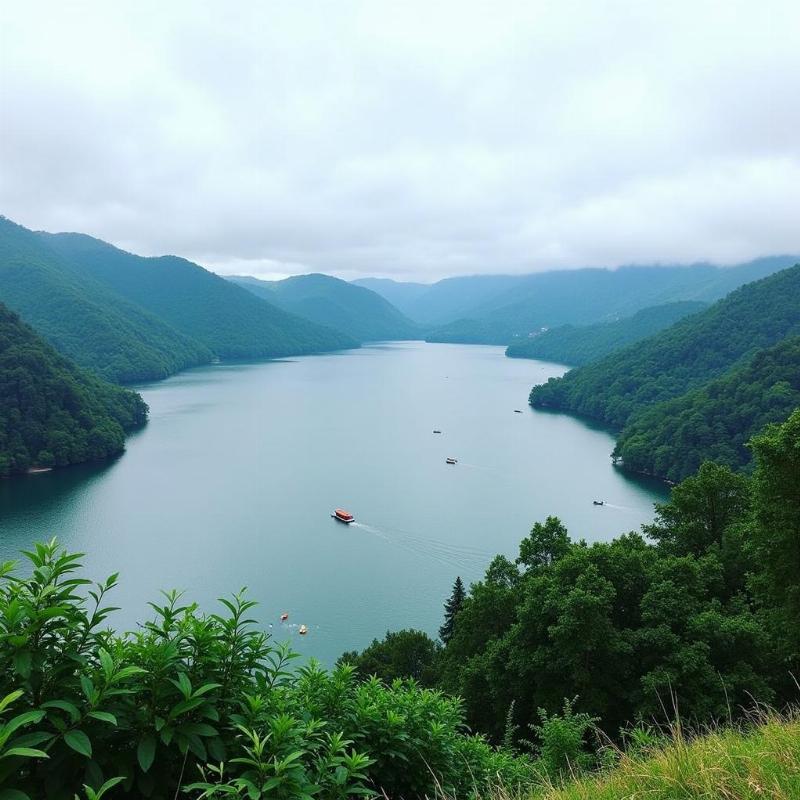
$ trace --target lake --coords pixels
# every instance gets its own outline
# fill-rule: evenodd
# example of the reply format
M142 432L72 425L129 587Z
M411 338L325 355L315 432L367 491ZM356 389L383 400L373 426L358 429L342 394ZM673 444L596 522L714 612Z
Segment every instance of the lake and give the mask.
M0 481L0 556L6 560L34 541L56 536L69 550L85 552L86 573L97 580L119 570L115 624L129 629L148 616L146 601L158 598L159 589L179 588L207 609L218 609L214 599L244 587L260 603L255 616L280 639L291 638L298 651L331 665L343 650L361 648L390 629L416 627L436 635L445 601L458 574L467 582L479 579L494 553L516 556L518 544L534 523L553 513L566 523L574 539L606 540L652 519L652 503L665 497L661 488L628 479L611 465L612 436L568 416L532 410L526 403L530 386L564 372L564 366L504 357L502 348L404 342L366 346L359 350L276 362L199 368L139 389L150 406L150 424L129 440L126 453L113 463ZM357 522L347 527L329 516L338 505L354 513ZM308 625L308 636L297 635L298 624ZM285 626L277 620L284 610L291 616Z

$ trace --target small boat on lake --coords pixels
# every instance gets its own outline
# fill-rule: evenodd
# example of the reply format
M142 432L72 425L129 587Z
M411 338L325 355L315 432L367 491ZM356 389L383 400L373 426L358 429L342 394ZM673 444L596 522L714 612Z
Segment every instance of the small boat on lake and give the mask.
M443 432L440 430L433 430L433 433L436 434L440 434Z
M446 463L449 464L453 465L457 463L457 459L451 457L447 457L446 459Z
M304 623L299 626L298 633L301 635L306 635L308 631L307 627Z
M289 616L288 612L283 612L280 616L280 621L283 622L287 621Z
M337 508L332 512L331 516L337 520L344 523L348 524L354 522L355 520L353 515L343 509Z
M522 414L522 410L518 409L514 409L514 413Z
M602 500L594 500L593 503L593 505L598 506L602 506L604 505L604 501Z

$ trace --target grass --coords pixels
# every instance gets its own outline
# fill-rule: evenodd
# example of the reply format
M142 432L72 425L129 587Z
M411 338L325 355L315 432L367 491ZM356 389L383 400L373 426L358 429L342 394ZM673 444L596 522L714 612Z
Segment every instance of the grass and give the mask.
M685 737L678 728L667 746L636 758L621 753L617 765L604 773L574 780L558 788L552 786L517 797L499 790L494 800L800 800L800 716L796 713L782 717L776 714L766 714L745 729L723 728L694 737Z

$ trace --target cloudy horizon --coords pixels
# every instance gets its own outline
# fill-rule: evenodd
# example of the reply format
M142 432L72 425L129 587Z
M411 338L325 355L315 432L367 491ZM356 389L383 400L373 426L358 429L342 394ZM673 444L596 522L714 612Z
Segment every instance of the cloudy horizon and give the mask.
M349 279L369 275L427 282L454 275L652 263L736 263L760 256L800 252L800 146L795 135L800 121L800 6L790 2L656 3L588 2L415 2L245 3L232 7L208 3L31 3L0 8L0 213L32 229L82 231L144 256L174 252L221 273L273 277L319 270Z

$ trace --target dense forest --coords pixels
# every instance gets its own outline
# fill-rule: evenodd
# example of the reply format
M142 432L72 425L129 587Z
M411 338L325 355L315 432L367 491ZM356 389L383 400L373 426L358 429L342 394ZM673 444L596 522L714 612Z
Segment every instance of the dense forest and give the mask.
M270 282L248 277L234 277L228 279L256 295L288 311L320 324L336 329L361 342L384 340L399 340L419 338L420 333L416 325L407 318L385 299L371 290L330 276L319 274L307 274Z
M0 476L23 472L32 467L60 466L107 458L124 450L124 433L145 423L148 408L137 393L109 384L68 362L11 311L0 303Z
M690 316L652 337L596 362L575 369L532 390L530 400L533 405L574 412L598 419L621 428L634 413L654 403L676 397L717 377L739 361L747 358L759 349L772 346L788 336L800 333L800 265L740 288L705 311Z
M702 264L690 266L625 267L614 270L594 269L549 272L517 277L500 291L478 299L467 309L462 306L459 314L451 314L450 318L428 333L427 341L493 344L508 344L542 328L568 324L585 325L617 317L628 317L643 308L684 300L714 302L743 284L762 278L797 262L797 257L770 257L734 267L720 268ZM444 292L447 282L443 281L433 287L418 303ZM450 280L463 291L475 277Z
M702 310L707 307L705 303L694 301L680 301L640 310L631 316L609 322L605 322L582 326L567 325L551 329L512 344L505 350L508 357L540 359L574 366L578 366L592 362L665 329L684 317Z
M40 234L40 237L68 262L76 274L89 277L130 301L146 309L222 358L266 358L328 351L357 346L357 342L344 334L308 321L274 306L243 289L189 261L173 256L147 258L128 253L99 240L81 234Z
M52 250L40 236L0 216L0 301L19 314L62 354L106 379L123 383L161 379L183 368L210 361L213 355L208 348L184 335L154 315L117 295L89 277L76 274L59 254Z
M522 737L543 715L560 714L567 697L569 715L593 719L612 741L624 740L631 726L668 718L678 710L686 727L739 714L755 700L780 706L797 698L794 676L800 666L800 425L800 409L783 424L770 426L751 440L757 466L751 477L732 472L728 467L709 462L672 490L670 501L657 506L656 520L640 534L630 532L610 542L589 544L572 539L557 517L536 524L520 545L516 560L497 555L482 578L465 593L456 585L447 606L441 644L416 631L391 633L359 654L347 653L341 661L355 667L363 677L373 673L388 681L409 674L429 685L464 698L469 725L499 743Z
M671 400L656 404L633 415L620 435L613 455L629 469L641 473L662 476L673 481L680 480L695 471L704 460L710 459L734 468L744 467L750 460L750 452L746 445L751 436L769 423L784 421L800 403L800 335L787 339L772 347L757 352L747 363L733 368L709 383Z

